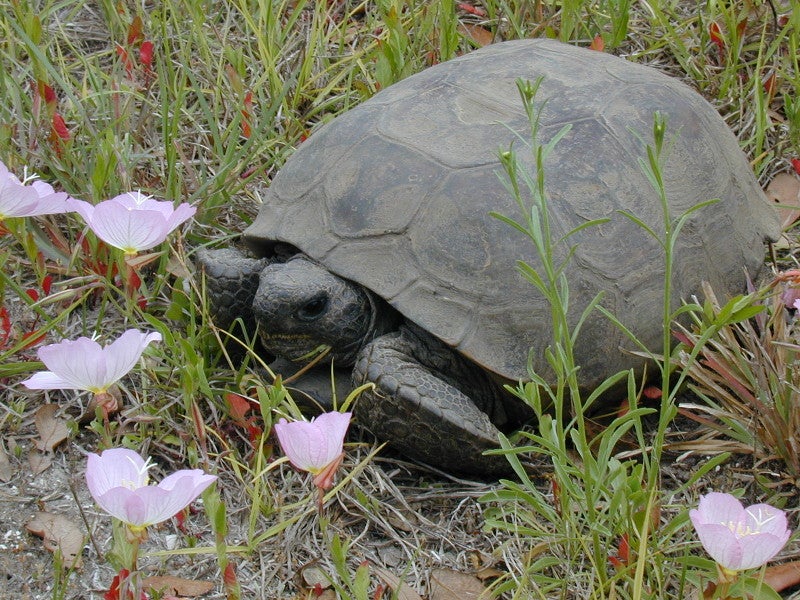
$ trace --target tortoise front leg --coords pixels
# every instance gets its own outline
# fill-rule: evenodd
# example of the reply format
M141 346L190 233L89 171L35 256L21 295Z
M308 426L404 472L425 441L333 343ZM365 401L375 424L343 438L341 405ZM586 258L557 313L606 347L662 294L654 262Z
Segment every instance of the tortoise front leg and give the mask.
M362 393L355 403L355 415L358 423L406 455L445 470L490 475L508 474L511 467L504 456L482 456L485 450L499 447L497 423L502 425L506 420L501 398L504 391L482 370L436 339L415 327L403 327L398 331L376 338L361 351L354 367L354 381L358 386L368 381L375 384L375 390Z
M271 262L266 258L257 259L246 256L232 247L222 249L199 249L196 254L197 263L205 274L206 290L211 315L216 325L222 329L229 331L237 318L241 318L247 333L252 336L256 330L256 324L253 314L253 301L259 285L260 272Z

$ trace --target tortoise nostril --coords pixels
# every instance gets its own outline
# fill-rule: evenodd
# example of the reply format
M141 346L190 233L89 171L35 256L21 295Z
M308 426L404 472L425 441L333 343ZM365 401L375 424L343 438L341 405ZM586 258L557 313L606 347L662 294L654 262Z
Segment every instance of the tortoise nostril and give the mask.
M329 296L326 294L321 294L316 296L307 302L298 309L295 314L297 319L306 322L314 321L322 316L327 310L329 303Z

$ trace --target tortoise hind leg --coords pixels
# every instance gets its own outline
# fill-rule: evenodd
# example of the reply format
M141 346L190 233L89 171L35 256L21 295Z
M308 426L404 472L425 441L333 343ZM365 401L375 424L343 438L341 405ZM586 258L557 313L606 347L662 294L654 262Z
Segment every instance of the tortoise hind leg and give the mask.
M503 390L487 373L420 329L412 326L404 326L398 331L376 338L361 351L354 367L354 382L358 385L367 382L375 383L375 390L364 392L357 400L354 408L357 421L380 439L384 440L404 454L421 461L447 470L488 475L498 475L510 472L510 466L504 456L484 456L482 451L499 447L497 422L502 427L507 421L502 404Z

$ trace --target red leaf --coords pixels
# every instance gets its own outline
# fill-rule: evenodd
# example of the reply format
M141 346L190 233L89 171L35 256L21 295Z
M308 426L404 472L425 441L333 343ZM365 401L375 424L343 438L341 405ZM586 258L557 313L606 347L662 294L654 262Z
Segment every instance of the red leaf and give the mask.
M229 406L229 411L231 416L239 425L246 426L246 414L252 409L249 399L234 393L226 393L225 398Z
M41 287L45 295L49 295L50 293L53 279L52 275L46 275L42 280Z
M130 77L134 66L132 61L130 58L127 50L118 44L116 48L117 55L122 59L123 65L128 76Z
M45 339L46 333L37 329L32 331L27 332L22 335L21 339L26 342L21 348L27 349L39 343Z
M694 348L694 343L684 332L678 331L673 331L672 333L674 337L687 346L690 350Z
M741 37L744 35L746 29L747 23L747 18L745 17L738 23L736 28L738 36Z
M594 37L588 49L599 51L601 52L604 51L604 40L599 34Z
M143 41L139 51L139 58L141 63L146 69L150 69L152 65L153 56L154 52L154 44L150 41Z
M8 310L4 306L0 308L0 348L5 348L9 340L11 332L11 322Z
M39 95L44 98L45 102L48 107L54 107L57 101L57 97L52 87L40 80L36 83L38 83L38 87Z
M63 118L60 114L56 112L53 116L52 121L52 131L59 139L64 140L70 140L70 134L68 129Z
M774 97L777 87L777 78L775 72L774 71L763 80L763 85L764 89L768 96L769 101Z
M236 575L234 563L228 562L224 570L223 577L223 581L226 588L230 589L238 586L238 579Z
M488 15L484 9L464 3L458 3L457 8L471 14L481 17L485 17Z
M39 300L39 296L38 292L34 289L30 288L25 290L25 293L35 302Z
M799 176L800 174L800 158L792 158L790 161L795 171Z
M630 564L630 547L629 543L628 534L624 533L620 538L618 555L621 560L626 564Z
M113 577L110 589L103 595L104 600L122 600L120 593L120 583L131 575L127 569L121 569L118 574ZM124 600L133 600L133 592L129 590ZM140 600L147 600L147 596L144 591L140 591Z
M185 509L180 511L173 516L176 521L176 526L179 531L185 535L188 531L186 525L187 510Z
M132 297L136 291L140 289L142 282L140 277L135 269L129 267L127 270L127 284L126 288L130 296Z
M140 16L137 15L133 20L131 24L128 29L127 42L127 46L133 46L137 42L144 39L143 30L143 24Z
M643 394L646 398L651 399L659 399L662 395L662 391L660 387L651 385L647 385L643 390Z
M241 124L243 137L248 138L250 137L252 132L251 123L251 117L253 105L253 100L252 91L247 91L243 101L243 107L241 110L242 117L242 122Z
M724 52L725 48L725 42L721 30L719 26L716 22L711 22L709 25L709 35L712 42L716 44L720 52Z

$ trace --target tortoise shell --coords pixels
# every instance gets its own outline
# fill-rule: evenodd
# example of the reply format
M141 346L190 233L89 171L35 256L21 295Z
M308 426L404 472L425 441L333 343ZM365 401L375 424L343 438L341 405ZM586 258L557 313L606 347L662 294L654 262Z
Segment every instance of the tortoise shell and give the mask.
M531 131L515 81L542 79L535 101L542 107L538 141L544 144L568 124L572 127L555 146L544 166L552 234L555 241L590 219L608 218L608 222L587 228L556 246L557 265L576 246L565 272L569 286L569 314L574 325L591 298L602 291L602 303L652 351L661 353L664 253L657 240L619 211L629 211L658 233L665 229L660 200L639 165L653 139L653 115L656 110L668 118L663 172L672 218L711 198L719 201L692 214L674 247L673 307L697 293L705 279L722 298L744 291L746 272L754 275L764 260L763 241L780 233L776 213L766 200L733 134L712 106L688 86L656 70L602 53L543 39L511 41L492 45L430 68L389 87L318 129L296 150L272 182L256 220L245 232L245 240L261 256L277 242L290 243L337 274L371 289L408 318L491 372L512 380L528 378L529 355L533 369L545 376L550 372L544 355L552 334L550 308L544 297L518 272L517 261L523 260L539 271L542 265L529 239L489 214L491 210L522 221L524 217L504 182L508 180L497 157L513 145L522 169L535 176L536 163L526 144ZM638 366L638 360L620 349L633 347L617 326L596 312L585 321L575 350L583 384L591 388L616 371Z

